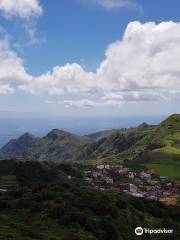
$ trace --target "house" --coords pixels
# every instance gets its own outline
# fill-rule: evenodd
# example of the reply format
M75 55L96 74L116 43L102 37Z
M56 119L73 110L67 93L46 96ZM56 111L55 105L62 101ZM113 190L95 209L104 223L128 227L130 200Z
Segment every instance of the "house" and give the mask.
M139 185L142 185L143 183L144 182L140 179L136 177L135 179L134 177L134 182Z
M104 188L101 188L97 186L96 185L95 190L98 192L103 192L104 190Z
M176 190L180 191L180 183L176 183L175 186Z
M160 176L160 181L162 182L166 182L168 180L166 176Z
M144 197L144 194L142 193L135 193L131 192L133 193L128 193L132 196L142 198Z
M172 205L173 206L177 204L177 199L173 197L168 197L164 198L161 198L160 201L161 202L167 205Z
M151 179L151 174L147 173L143 171L140 173L140 178L145 181L150 181Z
M110 169L110 165L109 164L105 164L107 165L104 165L104 168L108 170Z
M84 180L89 183L90 183L94 180L92 178L86 177Z
M108 177L104 177L104 181L108 184L113 184L114 182L112 178Z
M157 201L159 199L157 197L153 196L150 196L146 197L146 199L151 200Z
M115 192L122 192L127 189L127 184L119 184L115 186L114 185L113 190Z
M131 193L132 192L136 193L138 191L138 187L136 185L132 184L128 184L128 189Z
M129 168L124 168L122 169L121 169L117 172L122 175L127 175L129 171Z
M164 196L170 196L171 194L171 192L167 191L163 191L162 194Z
M130 179L134 179L134 173L133 172L129 172L128 175L128 176Z
M104 165L103 164L101 165L97 165L96 168L100 170L103 170L104 169Z
M112 187L108 187L110 188L104 188L104 192L112 192Z
M141 185L138 186L138 187L141 192L146 192L147 190L147 188L145 186Z
M119 173L119 171L123 169L123 166L121 165L117 165L112 168L112 169L114 173Z
M123 165L116 165L115 167L119 169L122 169L123 167Z
M94 178L97 178L102 177L103 173L102 175L102 172L98 171L93 171L92 175L93 175Z

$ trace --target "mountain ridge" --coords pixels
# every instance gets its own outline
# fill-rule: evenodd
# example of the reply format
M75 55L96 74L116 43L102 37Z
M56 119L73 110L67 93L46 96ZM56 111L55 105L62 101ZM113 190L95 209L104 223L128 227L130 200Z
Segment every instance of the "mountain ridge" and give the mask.
M150 153L158 149L163 149L168 146L180 149L180 114L173 114L158 125L149 125L146 123L141 124L135 128L127 128L107 130L84 136L79 136L62 130L56 129L51 130L47 135L41 138L37 138L28 132L24 134L16 140L12 140L0 149L0 159L25 158L34 160L65 161L81 160L102 159L120 159L124 161L138 159L136 158L143 159L141 156L145 153Z

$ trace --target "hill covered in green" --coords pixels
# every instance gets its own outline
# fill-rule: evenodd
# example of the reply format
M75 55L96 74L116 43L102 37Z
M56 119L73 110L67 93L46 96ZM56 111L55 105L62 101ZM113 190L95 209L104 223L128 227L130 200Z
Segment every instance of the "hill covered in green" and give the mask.
M139 164L144 164L152 169L160 175L168 175L172 180L180 181L179 171L180 171L180 114L173 114L157 126L154 126L144 123L135 128L125 129L115 129L96 133L85 136L78 136L61 130L55 129L50 132L43 138L37 138L28 133L25 134L16 140L12 140L0 150L0 159L24 158L32 160L49 161L55 162L70 161L76 160L77 161L96 160L100 161L104 160L122 162L131 162Z
M139 127L135 128L126 129L114 130L105 135L103 131L101 136L99 132L99 134L98 138L94 140L94 141L87 144L82 148L80 154L78 155L78 159L116 159L120 153L122 153L132 147L150 133L155 129L155 126L150 126L145 124L141 124Z
M37 185L39 184L46 183L50 183L58 180L59 179L63 179L63 173L58 170L56 165L52 163L48 162L44 162L25 160L3 160L1 161L0 162L0 188L10 189L14 189L18 187L29 186Z
M180 114L173 114L159 125L156 129L146 136L132 147L122 154L122 157L127 156L131 156L135 155L136 157L132 160L139 162L146 163L146 167L147 166L152 169L159 174L168 176L172 179L176 181L180 181Z
M61 130L55 129L48 133L45 137L41 138L37 138L30 134L26 133L17 139L13 139L0 150L0 159L24 158L32 160L51 161L59 161L86 160L90 159L103 158L110 156L116 155L128 149L145 136L152 131L156 127L143 124L136 128L105 131L86 136L81 137Z
M0 239L5 240L43 240L125 240L134 240L140 238L135 235L134 230L137 226L148 227L155 229L163 228L174 229L174 233L170 235L161 234L159 239L158 234L153 235L153 239L157 239L179 240L180 236L180 226L179 222L180 214L180 208L177 206L168 207L160 203L132 197L123 193L106 193L98 192L89 186L84 185L81 181L77 182L69 181L66 176L71 172L77 171L71 166L62 164L57 166L45 163L33 161L7 161L0 162L0 176L4 176L8 174L14 174L20 184L17 188L6 193L0 194ZM141 239L152 239L152 235L144 234Z
M54 129L45 136L46 137L41 138L37 138L30 134L26 133L16 140L12 140L7 144L0 150L0 159L24 158L32 160L39 160L43 161L47 160L51 161L69 161L75 159L75 154L80 147L91 140L86 137L80 137L65 131Z

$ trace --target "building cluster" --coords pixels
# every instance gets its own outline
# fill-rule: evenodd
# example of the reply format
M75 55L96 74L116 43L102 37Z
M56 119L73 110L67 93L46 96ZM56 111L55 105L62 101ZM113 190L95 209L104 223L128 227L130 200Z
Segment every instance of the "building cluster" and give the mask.
M114 192L118 193L123 192L133 196L162 202L167 205L177 205L178 197L180 193L180 185L168 180L167 176L159 176L155 175L152 171L148 170L140 171L133 171L128 168L121 165L101 164L91 168L84 172L84 181L91 185L95 187L97 191L108 192Z

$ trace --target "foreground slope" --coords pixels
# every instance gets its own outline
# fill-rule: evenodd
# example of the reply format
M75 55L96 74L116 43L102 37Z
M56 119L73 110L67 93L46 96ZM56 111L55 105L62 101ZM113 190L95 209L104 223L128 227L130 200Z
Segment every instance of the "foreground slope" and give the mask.
M153 235L153 239L157 239L180 240L180 225L179 221L180 215L180 209L177 205L169 207L156 202L132 197L123 193L108 193L98 192L89 186L85 185L79 176L80 181L67 180L67 174L75 169L62 164L57 166L35 161L0 161L0 177L4 177L11 173L15 175L19 184L18 188L8 192L0 194L0 239L5 240L36 240L105 240L136 240L134 230L137 226L148 227L155 229L163 228L174 229L174 233L167 236L166 234L160 234ZM144 234L142 239L152 239L152 235ZM49 175L49 180L46 179ZM59 173L58 176L55 172ZM28 180L25 179L25 175Z

